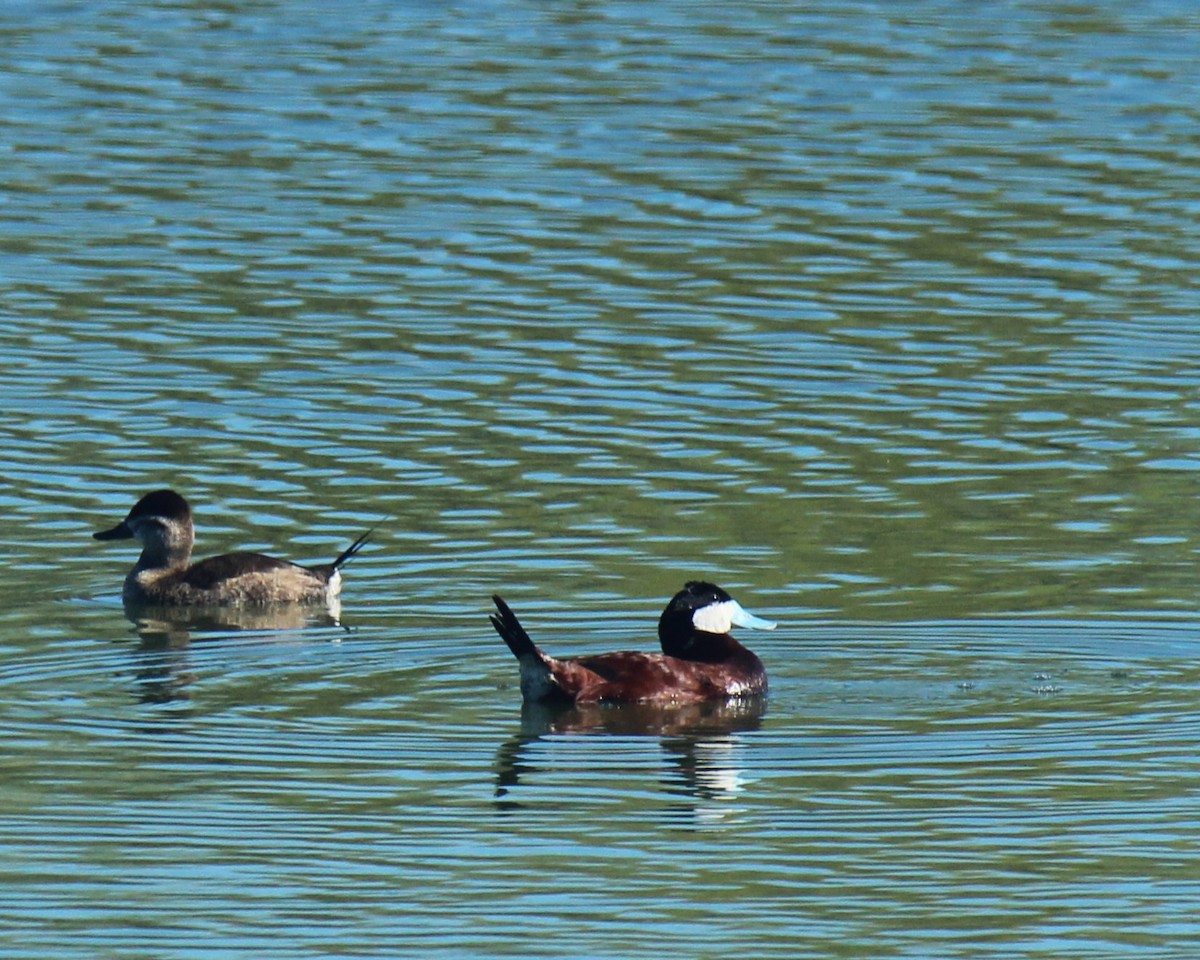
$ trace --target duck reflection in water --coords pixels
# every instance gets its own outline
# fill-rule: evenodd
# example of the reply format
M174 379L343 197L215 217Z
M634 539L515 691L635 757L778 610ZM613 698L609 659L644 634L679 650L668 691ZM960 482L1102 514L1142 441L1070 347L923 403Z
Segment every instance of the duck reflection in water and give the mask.
M165 704L188 699L187 687L197 679L187 652L194 641L226 640L244 634L258 642L291 641L297 631L325 627L346 630L340 621L340 606L335 601L326 607L292 603L253 607L190 606L186 607L126 606L126 612L140 640L136 648L135 699L146 704Z
M541 772L562 771L554 741L577 735L599 735L596 748L605 750L605 761L611 761L612 753L603 736L657 738L665 760L660 782L666 794L680 797L681 807L670 807L671 815L683 813L692 824L723 819L745 782L740 755L747 735L759 729L766 711L765 695L752 696L678 704L648 703L627 704L526 702L522 708L520 730L500 747L496 761L495 807L502 813L515 813L524 806L517 796L518 788L531 785Z
M662 653L620 652L568 658L552 658L535 645L507 604L497 595L491 623L519 661L523 703L521 732L501 748L497 763L497 804L503 811L517 808L510 791L535 770L533 742L554 734L587 733L657 736L677 772L673 779L696 804L735 793L741 780L736 757L739 734L757 729L765 712L766 672L757 656L729 635L733 625L772 630L775 624L749 614L721 588L709 582L692 581L672 598L659 620L658 630Z

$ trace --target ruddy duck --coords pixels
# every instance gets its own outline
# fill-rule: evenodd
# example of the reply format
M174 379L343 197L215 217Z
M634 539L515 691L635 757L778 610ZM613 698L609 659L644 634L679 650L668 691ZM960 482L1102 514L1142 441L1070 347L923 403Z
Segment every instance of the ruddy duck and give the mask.
M143 547L141 556L124 581L123 596L126 603L177 606L261 604L296 602L333 602L341 588L340 568L362 548L372 531L363 534L331 563L308 567L257 553L239 552L216 556L189 565L194 541L192 514L186 499L171 490L158 490L142 497L123 521L110 529L93 534L96 540L136 539Z
M521 688L525 701L594 702L692 702L759 695L767 690L767 675L759 658L729 634L733 625L770 630L777 625L749 614L721 588L708 582L691 581L675 595L659 619L658 631L663 653L619 652L560 659L550 657L535 645L507 604L498 596L493 597L498 613L490 616L492 624L520 662Z

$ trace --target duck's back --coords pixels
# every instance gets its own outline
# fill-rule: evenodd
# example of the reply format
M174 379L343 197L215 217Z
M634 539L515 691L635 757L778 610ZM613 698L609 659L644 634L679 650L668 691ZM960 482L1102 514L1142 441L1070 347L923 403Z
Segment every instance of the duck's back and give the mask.
M557 660L551 665L551 673L558 685L580 702L673 702L708 700L760 694L766 691L766 674L758 658L743 647L742 655L715 662L704 662L679 658L663 654L627 651Z
M257 553L239 552L207 558L187 567L170 570L145 570L131 574L125 592L130 599L169 604L263 604L285 602L323 600L336 585L334 578L340 576L336 570L315 570L284 560Z

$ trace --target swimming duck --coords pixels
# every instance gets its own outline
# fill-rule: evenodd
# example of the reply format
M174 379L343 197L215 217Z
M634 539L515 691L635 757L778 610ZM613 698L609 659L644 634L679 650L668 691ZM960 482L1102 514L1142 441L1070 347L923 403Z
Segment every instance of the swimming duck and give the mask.
M372 531L363 534L331 563L308 567L257 553L243 552L224 554L189 564L194 542L194 532L191 507L182 496L171 490L159 490L143 496L116 527L93 534L96 540L136 539L142 546L141 556L124 581L123 598L127 604L160 604L165 606L244 605L295 602L333 602L341 588L340 568L362 548Z
M769 630L777 624L749 614L721 588L709 582L690 581L672 599L659 619L658 631L663 653L625 651L560 659L552 658L536 646L501 596L492 596L498 612L490 616L491 622L520 663L521 689L525 701L577 703L606 702L692 702L758 695L767 690L767 675L759 658L730 635L732 625Z

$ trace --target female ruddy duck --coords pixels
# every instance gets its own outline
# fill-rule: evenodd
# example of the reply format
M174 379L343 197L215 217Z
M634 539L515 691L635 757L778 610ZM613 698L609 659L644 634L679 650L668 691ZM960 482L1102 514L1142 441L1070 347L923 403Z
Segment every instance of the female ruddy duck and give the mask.
M721 588L710 583L692 581L676 594L660 617L658 631L663 653L619 652L560 659L550 657L535 645L511 610L499 596L492 597L499 612L490 616L493 626L520 662L521 692L526 701L592 702L695 702L765 694L768 676L759 658L729 635L733 625L770 630L777 625L749 614Z
M340 568L360 550L372 532L364 533L331 563L307 567L258 553L240 552L216 556L189 564L195 536L191 510L185 498L170 490L158 490L142 497L123 521L110 529L93 534L96 540L136 539L143 547L141 556L124 581L123 596L125 603L173 606L227 605L309 602L331 603L341 590Z

